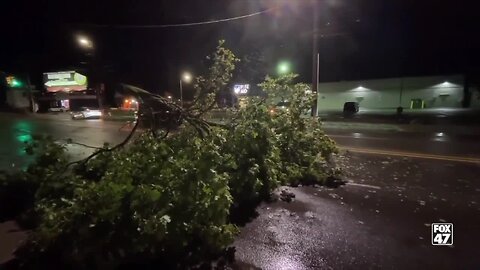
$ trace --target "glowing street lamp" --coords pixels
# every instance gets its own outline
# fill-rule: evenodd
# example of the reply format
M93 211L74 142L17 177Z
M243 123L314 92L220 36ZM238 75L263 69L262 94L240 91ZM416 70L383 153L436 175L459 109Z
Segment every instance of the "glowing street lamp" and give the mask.
M183 107L183 81L187 83L190 83L192 80L192 75L190 73L186 72L184 72L181 77L180 82L179 80L180 90L180 99L181 107Z
M282 75L285 74L289 73L290 71L290 63L285 61L284 61L280 63L279 64L277 68L278 73Z
M182 75L183 82L184 81L188 83L190 83L192 79L192 75L190 73L186 72Z
M77 36L77 41L80 46L84 48L89 49L93 48L93 42L88 38L84 36Z

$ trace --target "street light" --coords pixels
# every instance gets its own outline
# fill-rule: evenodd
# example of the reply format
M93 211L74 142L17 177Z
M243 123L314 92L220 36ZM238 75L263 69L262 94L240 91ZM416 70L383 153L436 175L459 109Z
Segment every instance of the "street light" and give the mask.
M291 63L284 61L280 63L279 62L277 69L278 73L282 75L282 74L286 74L290 72L290 64Z
M318 102L319 75L320 59L319 51L318 36L319 11L319 1L313 1L312 12L313 19L312 20L313 23L312 28L312 86L312 90L315 94L314 104L312 104L311 116L314 117L318 116L318 110L317 106Z
M98 59L95 55L95 51L94 44L91 38L87 36L80 34L76 34L75 38L78 44L85 52L85 56L92 58L88 62L87 60L87 65L88 75L90 83L89 84L93 89L97 97L100 109L103 109L103 102L102 100L104 96L105 89L104 84L100 82L99 69L99 64L97 63Z
M93 42L88 38L84 36L77 36L77 41L81 47L88 49L94 48L93 47Z
M180 97L181 107L183 107L183 81L187 83L190 83L192 79L192 75L190 73L186 72L184 72L181 77L179 82L180 88Z
M190 83L192 79L192 75L190 73L186 72L185 72L182 77L185 82Z

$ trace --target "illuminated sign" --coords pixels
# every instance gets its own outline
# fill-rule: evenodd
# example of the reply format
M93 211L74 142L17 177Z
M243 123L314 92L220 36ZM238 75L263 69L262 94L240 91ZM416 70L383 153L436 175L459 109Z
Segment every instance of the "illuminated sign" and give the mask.
M74 71L66 71L64 72L58 72L44 73L44 84L48 92L52 92L67 91L65 92L74 91L82 91L87 89L87 77Z
M244 95L248 94L248 93L250 89L250 85L248 84L236 84L238 85L234 85L234 93L237 95Z

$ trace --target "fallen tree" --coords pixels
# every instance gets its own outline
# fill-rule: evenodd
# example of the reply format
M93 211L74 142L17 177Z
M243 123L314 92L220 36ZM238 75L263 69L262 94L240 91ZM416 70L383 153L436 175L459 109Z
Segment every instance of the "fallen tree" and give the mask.
M26 171L2 174L1 183L3 191L26 195L21 198L14 198L32 230L28 240L17 253L20 265L26 268L42 265L73 269L114 269L122 265L157 264L180 268L195 266L219 255L231 244L238 231L233 214L239 209L253 207L259 202L269 198L275 188L281 185L305 183L322 183L335 172L327 164L331 154L337 151L333 142L322 132L319 119L303 117L314 100L306 84L294 84L295 75L288 75L278 78L268 78L260 86L272 97L280 95L289 99L289 110L271 112L272 100L252 97L248 99L245 106L234 112L233 117L228 123L218 124L204 119L204 114L215 107L215 95L226 87L235 67L236 58L221 42L211 58L213 62L208 74L197 79L196 105L186 110L162 97L132 86L125 86L125 90L136 96L140 103L139 117L127 138L121 144L111 147L107 145L97 149L87 158L71 162L66 156L65 146L46 138L35 141L27 147L28 152L36 155L37 159ZM160 117L159 108L168 108L172 122L180 126L173 131ZM142 124L142 132L137 131Z

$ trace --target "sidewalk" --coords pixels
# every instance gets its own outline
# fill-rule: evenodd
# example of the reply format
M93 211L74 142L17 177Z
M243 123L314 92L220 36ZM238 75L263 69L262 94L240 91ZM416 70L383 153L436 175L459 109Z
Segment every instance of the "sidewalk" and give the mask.
M0 221L0 236L1 241L0 248L0 265L14 258L13 253L18 246L27 238L27 233L19 228L17 223L11 220L9 221Z
M448 124L446 125L433 125L411 124L382 123L362 122L354 122L332 121L327 121L322 123L322 125L325 130L339 130L362 131L370 131L393 132L420 133L449 133L467 135L480 135L480 126L478 125L473 126Z
M319 111L319 116L323 122L346 122L375 123L400 124L440 125L469 126L480 126L480 110L476 109L448 109L434 109L414 110L406 109L401 115L397 115L395 110L363 110L351 116L345 116L342 111Z

